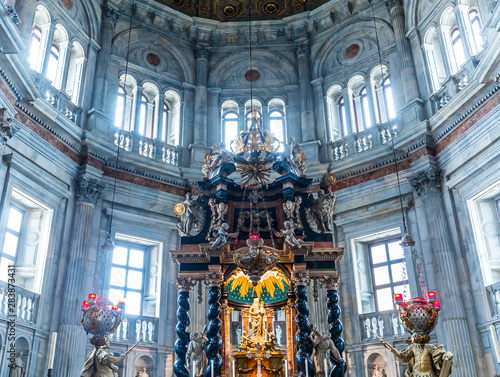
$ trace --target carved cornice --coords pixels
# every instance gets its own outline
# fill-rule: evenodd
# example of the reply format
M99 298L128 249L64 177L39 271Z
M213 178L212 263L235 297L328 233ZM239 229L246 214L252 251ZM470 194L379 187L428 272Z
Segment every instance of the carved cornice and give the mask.
M431 168L415 175L409 179L411 185L415 190L419 196L424 197L433 194L440 194L440 176L441 172L439 169Z
M322 282L323 286L327 291L332 290L338 291L340 280L339 276L333 275L329 275L331 276L324 276L320 278L321 282Z
M296 286L305 285L307 285L308 284L310 280L308 271L293 271L292 274L292 280Z
M196 282L196 281L188 277L178 277L176 281L177 288L179 292L187 292L191 291L194 286Z
M89 203L95 205L100 196L104 190L105 186L96 179L91 179L81 176L76 180L76 201Z
M205 280L205 284L206 284L210 287L220 287L223 281L222 272L218 271L214 272L208 272Z

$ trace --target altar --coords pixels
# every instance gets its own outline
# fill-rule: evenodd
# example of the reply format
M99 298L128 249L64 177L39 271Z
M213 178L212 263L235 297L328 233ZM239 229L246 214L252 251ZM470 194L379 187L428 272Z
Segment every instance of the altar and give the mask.
M345 365L338 291L339 281L336 264L343 256L344 249L337 246L332 237L332 219L335 197L332 188L336 181L333 174L326 175L319 191L312 192L312 180L305 176L307 158L293 138L282 149L269 132L263 129L259 113L253 110L250 128L236 136L231 153L218 143L203 161L204 178L173 209L179 218L178 231L181 236L180 247L170 251L173 260L179 264L178 291L178 305L175 349L177 356L174 366L175 377L266 377L323 376L333 369L335 377L343 376ZM310 293L314 299L314 324L310 323L308 302Z

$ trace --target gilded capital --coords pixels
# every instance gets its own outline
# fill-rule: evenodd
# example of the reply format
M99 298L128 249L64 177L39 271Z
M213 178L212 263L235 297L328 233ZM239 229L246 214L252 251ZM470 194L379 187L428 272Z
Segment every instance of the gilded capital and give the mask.
M214 272L208 272L205 280L205 284L206 284L210 287L220 287L220 286L222 283L222 272L218 271Z
M333 290L338 291L340 280L339 276L334 275L336 276L324 276L320 278L321 281L324 287L327 291Z
M411 185L416 191L419 196L425 197L431 194L440 194L440 176L441 170L432 168L425 171L419 173L415 175L409 179Z
M81 176L76 179L76 201L89 203L95 205L100 196L104 190L105 186L96 179L92 179Z
M192 278L186 277L178 277L176 281L177 288L179 292L189 292L194 287L195 283L195 282Z
M308 271L304 271L300 270L302 271L293 271L292 275L292 279L295 285L298 286L303 285L307 285L309 282L309 273Z

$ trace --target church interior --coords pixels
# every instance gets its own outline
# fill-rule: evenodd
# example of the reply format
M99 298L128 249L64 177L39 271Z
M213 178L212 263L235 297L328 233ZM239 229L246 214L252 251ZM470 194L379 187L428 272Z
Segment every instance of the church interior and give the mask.
M500 365L500 0L1 0L0 17L0 377L499 377Z

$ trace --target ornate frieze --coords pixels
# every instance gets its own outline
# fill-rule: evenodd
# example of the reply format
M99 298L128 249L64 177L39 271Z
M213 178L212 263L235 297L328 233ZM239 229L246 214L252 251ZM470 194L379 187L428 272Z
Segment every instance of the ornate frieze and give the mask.
M76 201L89 203L95 205L100 196L104 190L105 186L96 179L90 179L81 175L76 181Z

